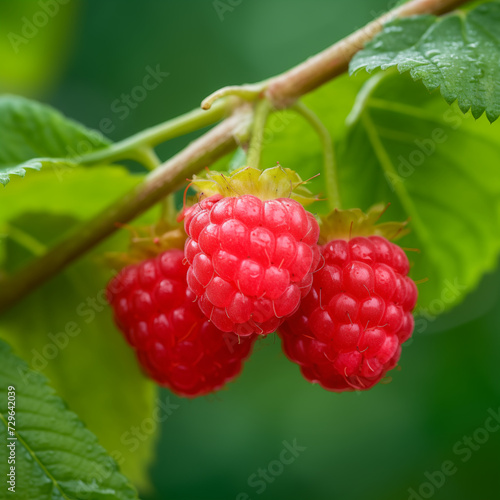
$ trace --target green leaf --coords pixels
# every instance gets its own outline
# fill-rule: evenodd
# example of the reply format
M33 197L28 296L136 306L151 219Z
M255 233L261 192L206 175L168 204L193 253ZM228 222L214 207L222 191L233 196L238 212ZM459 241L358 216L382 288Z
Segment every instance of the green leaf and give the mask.
M42 163L39 161L30 161L19 165L11 166L0 167L0 183L5 186L10 180L10 175L16 175L22 177L24 177L26 173L26 169L30 169L39 170L42 168Z
M500 181L498 166L500 159L500 138L498 124L490 125L484 120L476 121L469 115L465 116L455 107L448 108L436 95L431 95L409 79L393 74L381 73L368 82L359 96L348 121L349 125L347 136L339 153L341 191L346 207L359 207L365 210L379 201L392 202L385 220L409 220L410 235L401 240L401 246L419 249L421 253L409 253L410 260L415 262L410 275L417 280L428 278L429 282L419 285L419 307L433 316L461 301L478 283L483 274L495 268L500 248L500 223L499 219Z
M10 175L17 175L21 177L24 177L26 173L26 169L40 170L44 167L48 166L52 166L58 175L62 176L61 172L69 169L79 167L78 163L74 162L69 159L43 158L35 158L15 166L0 167L0 183L5 186L10 180ZM62 180L60 176L58 180Z
M0 97L0 183L6 185L9 181L12 174L24 176L26 167L39 170L44 164L74 165L82 155L109 146L111 142L97 131L88 129L76 122L67 118L51 107L22 97L6 95Z
M394 20L385 25L383 31L370 42L351 60L350 69L351 74L362 68L370 72L376 68L386 69L396 65L401 73L409 71L414 80L421 80L430 91L440 87L443 98L450 104L457 100L460 109L465 113L470 109L474 117L478 118L485 112L490 122L496 121L500 114L500 68L498 64L500 57L500 2L490 2L481 5L468 12L460 12L449 16L439 17L428 15Z
M144 422L148 425L154 415L156 387L140 373L134 354L113 323L109 307L104 302L103 290L111 275L101 262L103 252L125 248L128 232L124 230L115 235L89 255L67 269L2 316L0 323L0 337L4 338L27 360L31 367L49 377L53 386L78 414L120 465L125 473L138 487L147 488L149 484L147 470L153 455L157 427L141 429ZM96 167L89 170L81 167L67 171L62 182L55 182L55 172L49 169L20 183L14 183L3 195L0 223L5 237L0 239L0 266L11 271L24 264L45 247L52 245L63 235L135 185L140 177L132 176L121 167ZM135 428L139 428L140 438L132 434ZM72 326L80 333L73 336Z
M315 131L307 121L299 114L290 110L284 110L274 113L270 118L266 126L265 139L262 156L261 167L266 168L276 165L278 161L283 167L293 169L305 180L313 178L307 186L314 194L318 194L322 198L327 197L326 175L323 171L323 156L320 139ZM346 75L336 79L303 98L304 103L314 111L328 128L333 138L333 143L337 142L344 132L345 128L344 123L359 90L369 75L361 74L350 78ZM311 211L324 213L328 211L328 204L324 201L315 203L307 208Z
M53 169L42 170L35 176L28 177L22 182L13 184L1 194L0 227L10 219L25 212L45 211L51 213L72 215L81 219L88 219L95 215L135 186L142 179L142 175L131 175L126 168L118 166L95 166L90 169L69 164L56 164Z
M356 94L366 80L365 73L337 79L305 97L304 101L320 118L330 131L336 148L343 208L360 208L366 211L373 205L380 202L391 203L383 220L405 221L409 216L410 235L398 241L403 247L420 249L421 253L407 252L413 264L412 275L417 280L428 278L429 282L419 285L419 310L433 319L441 312L456 305L473 289L484 274L495 267L500 245L497 208L500 197L500 178L497 173L500 160L500 136L497 123L491 125L483 118L476 122L470 114L463 115L454 104L450 109L437 93L432 95L408 77L385 71L368 81L356 101ZM283 166L294 169L305 179L321 173L311 184L314 193L326 195L327 188L319 139L306 121L288 110L278 113L270 124L271 141L265 145L262 165L267 167L279 161ZM391 181L399 178L410 194L411 205L403 205ZM375 150L365 127L367 113L384 148ZM422 165L406 167L399 158L417 160L421 158L420 151L424 157ZM325 213L329 210L325 202L308 206L311 211ZM386 174L387 158L395 165L397 177ZM434 151L428 155L422 152L428 140L434 141ZM345 123L351 109L347 129Z
M284 109L272 113L268 119L265 127L261 165L263 169L273 167L278 163L283 167L295 170L303 180L312 179L306 186L314 193L325 199L327 194L326 177L323 171L323 165L321 143L317 134L308 121L295 111ZM342 136L345 130L345 120L351 110L357 94L362 86L369 78L369 74L361 73L352 77L345 75L337 78L304 97L303 102L317 114L329 130L333 138L334 143ZM233 153L225 156L210 166L210 170L228 171L232 170L233 165L242 166L246 160L243 148L239 148ZM308 207L309 211L323 213L328 212L328 204L324 201L319 201Z
M119 471L116 463L97 442L97 438L87 429L74 413L68 410L64 403L47 384L45 377L29 369L25 362L14 355L6 343L0 340L0 432L4 438L0 447L0 459L3 480L2 489L11 486L6 482L7 468L15 467L15 493L9 492L16 498L44 500L55 499L75 499L102 500L106 499L131 500L138 498L133 486ZM12 451L7 445L14 443L15 464L7 464ZM9 413L8 398L14 394L15 407ZM8 420L14 416L15 426Z

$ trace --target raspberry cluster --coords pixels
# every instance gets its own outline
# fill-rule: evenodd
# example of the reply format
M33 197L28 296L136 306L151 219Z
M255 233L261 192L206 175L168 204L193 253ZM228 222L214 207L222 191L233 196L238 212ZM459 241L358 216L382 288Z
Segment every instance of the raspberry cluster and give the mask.
M238 339L236 335L219 331L199 309L194 293L187 287L186 276L187 268L183 263L184 255L182 251L173 249L162 253L156 257L125 268L111 280L107 288L107 296L114 312L115 321L129 343L135 350L140 364L153 380L182 396L196 397L219 389L227 382L235 378L241 371L243 362L251 352L254 338L250 337Z
M332 391L361 390L370 388L395 366L400 356L401 344L411 336L414 324L411 312L417 300L417 290L414 282L408 277L409 263L404 251L398 246L379 236L355 237L348 241L341 239L333 240L320 248L324 261L315 274L311 291L303 301L298 312L282 325L280 331L285 352L290 359L300 365L302 373L307 380L321 384L325 388Z
M402 344L411 336L414 326L412 312L417 299L417 286L408 276L410 266L404 250L380 235L392 237L406 232L405 223L377 223L385 208L379 204L365 213L358 209L336 210L321 220L321 230L315 217L302 207L312 199L297 173L279 166L262 171L249 167L238 169L228 177L218 172L193 180L203 199L183 211L185 235L180 226L152 239L155 244L133 249L123 262L139 262L126 267L108 285L108 299L114 311L116 323L136 352L140 363L150 377L181 395L195 397L219 389L240 372L256 338L278 330L285 354L298 365L307 380L335 392L370 389L398 363ZM163 241L168 250L154 256L156 241Z
M234 332L243 337L254 333L267 334L276 330L284 320L298 309L301 299L306 296L312 286L312 272L316 267L319 260L319 250L317 246L319 227L314 217L297 202L288 198L265 200L249 195L229 198L216 193L196 204L185 213L184 226L188 237L185 248L186 258L190 265L187 277L189 286L198 297L201 310L221 331Z

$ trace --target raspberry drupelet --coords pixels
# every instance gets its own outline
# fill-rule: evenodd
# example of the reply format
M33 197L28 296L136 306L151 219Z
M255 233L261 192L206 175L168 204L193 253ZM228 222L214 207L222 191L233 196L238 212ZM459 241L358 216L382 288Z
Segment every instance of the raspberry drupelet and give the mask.
M303 376L310 382L318 383L326 389L338 392L369 389L381 380L387 372L396 366L401 353L401 345L412 335L414 324L412 312L417 300L417 289L413 280L408 277L409 263L404 251L397 245L380 236L359 237L332 239L321 247L322 260L314 277L311 292L302 302L299 310L280 327L283 348L288 358L300 365Z
M187 276L188 285L198 298L200 308L216 327L227 332L234 332L242 337L255 333L264 335L275 331L283 321L297 310L303 297L307 296L312 284L312 272L317 266L319 259L319 250L317 246L319 227L313 215L305 210L299 202L291 198L272 198L256 189L256 195L224 196L220 193L212 194L186 210L184 217L185 230L188 235L185 248L186 258L190 265ZM259 186L256 180L251 186Z
M148 375L158 383L169 388L178 395L192 397L203 395L219 389L239 374L242 368L242 363L250 354L255 337L239 338L234 334L221 332L203 314L196 303L196 297L187 285L186 278L187 266L183 265L184 255L182 250L172 249L136 264L125 267L107 286L107 296L113 310L116 324L123 333L126 339L136 352L139 362Z

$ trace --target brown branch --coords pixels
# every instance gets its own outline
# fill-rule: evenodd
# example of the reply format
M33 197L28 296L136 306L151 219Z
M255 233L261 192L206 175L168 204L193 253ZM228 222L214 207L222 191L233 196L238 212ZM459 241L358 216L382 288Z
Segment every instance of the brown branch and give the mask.
M234 131L246 125L250 126L250 110L242 108L233 115L190 144L183 150L147 176L143 182L95 218L78 227L63 241L52 248L42 256L32 261L19 271L0 282L0 311L5 310L51 277L115 231L118 223L126 223L139 215L185 183L186 177L190 177L237 147Z
M384 24L393 19L422 14L441 14L449 12L469 0L412 0L401 6L390 11L328 48L288 71L271 79L266 86L266 95L276 107L288 107L299 97L313 90L337 76L347 71L350 60L370 40L381 31Z
M141 184L103 212L83 225L65 240L52 248L45 254L31 262L24 268L0 281L0 312L22 299L26 295L115 231L116 224L130 221L182 185L188 177L235 148L237 144L235 133L248 130L250 123L248 105L244 104L239 110L147 176ZM382 29L383 24L394 18L428 13L437 14L446 13L463 4L467 0L411 0L370 23L346 38L294 68L265 82L267 98L277 107L289 106L298 98L346 71L353 56L369 40Z

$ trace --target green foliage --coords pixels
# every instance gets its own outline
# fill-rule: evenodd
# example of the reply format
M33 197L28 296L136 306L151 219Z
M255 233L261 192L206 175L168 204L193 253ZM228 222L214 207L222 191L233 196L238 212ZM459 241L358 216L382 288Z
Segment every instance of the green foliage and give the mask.
M494 268L500 247L500 228L497 211L500 188L497 171L500 142L496 124L490 125L484 120L475 121L470 115L464 116L454 107L450 108L436 95L432 95L405 76L381 73L368 82L356 98L356 93L366 80L363 76L337 79L305 98L304 102L316 112L329 129L336 145L343 208L361 207L364 211L379 202L392 203L382 221L409 219L410 234L397 242L405 247L418 249L421 253L408 253L413 264L411 275L416 280L428 278L428 282L419 286L419 308L427 311L429 307L439 313L459 303L476 285L484 273ZM295 168L305 180L322 170L322 159L318 137L304 120L291 112L281 113L270 123L273 139L265 146L263 166L267 166L278 160L285 167ZM326 177L322 175L311 183L315 190L327 193ZM325 203L309 208L325 213L328 209ZM346 129L345 123L352 109Z
M492 3L463 14L437 18L429 16L394 21L354 59L350 70L398 67L433 90L439 87L447 102L459 101L451 108L408 78L388 72L371 79L366 73L338 78L302 99L328 128L335 143L343 207L367 210L375 203L391 202L383 221L410 219L411 234L400 241L402 246L421 250L411 255L413 279L430 278L420 286L419 310L435 315L459 303L495 265L500 248L498 154L500 143L497 127L472 119L485 112L491 122L500 114L498 84L500 4ZM214 484L221 467L209 467L245 449L251 463L260 463L266 446L270 459L275 456L273 438L306 429L297 439L311 450L322 450L325 437L346 444L347 455L324 450L320 463L333 463L337 469L367 449L380 449L379 436L416 375L420 381L413 389L423 407L438 377L445 392L456 385L456 375L465 362L484 367L483 348L465 349L466 331L461 339L454 337L451 350L463 356L443 366L441 354L450 339L436 341L444 345L407 356L404 384L360 395L343 395L342 413L331 395L301 380L297 367L285 362L271 336L256 346L267 350L253 358L239 383L242 387L217 395L220 405L203 399L188 403L193 412L171 422L156 470L181 497L196 468L198 484ZM2 315L0 334L36 370L49 378L53 386L138 487L148 489L147 472L157 437L154 406L155 386L143 377L131 352L114 325L104 298L104 288L111 275L100 262L104 251L125 248L127 233L123 230ZM111 146L103 136L67 119L52 108L18 97L0 97L0 180L5 186L11 174L24 175L25 170L50 166L20 182L14 182L0 196L0 275L20 268L135 186L140 179L120 167L79 167L80 156ZM86 448L84 466L110 467L112 483L91 483L96 490L90 498L136 498L130 486L91 436L45 385L44 379L7 351L0 342L0 392L13 380L19 386L20 434L31 449L19 449L23 476L33 480L22 485L26 499L64 497L53 483L69 488L59 475L70 469L77 455L61 461L60 453ZM279 163L298 172L303 179L315 177L308 187L326 197L331 187L324 171L320 139L307 121L291 109L274 113L266 127L262 165L265 169ZM300 466L290 477L301 478L280 483L298 485L297 496L311 496L310 483L318 467ZM228 497L247 485L248 473L234 460L230 481L223 477ZM51 430L55 422L58 431L71 435L57 451L39 448L47 442L33 437ZM421 424L414 410L384 430L398 438ZM359 418L355 445L348 431L367 408L374 409L375 423L366 427ZM258 356L265 356L269 366L281 365L271 384ZM240 147L228 169L240 168L247 158ZM261 437L262 447L247 439L258 427L267 429ZM432 318L418 317L416 332L426 331ZM431 356L435 373L422 364L422 352ZM321 201L308 208L325 214L329 206ZM234 416L254 411L257 418L245 422ZM138 83L121 79L117 93ZM89 52L85 71L94 66L95 50ZM275 398L284 387L292 388L289 397ZM24 388L20 379L29 373L30 386ZM215 166L227 170L228 156ZM344 482L345 494L352 494L352 483ZM130 496L117 496L119 483ZM83 466L79 480L90 478ZM223 438L229 446L226 450L218 445ZM331 429L345 429L335 437ZM76 498L68 488L66 498ZM137 120L126 126L137 129ZM199 425L201 412L205 425Z
M15 93L31 97L37 97L51 88L55 82L59 81L67 63L76 32L77 15L79 11L79 0L64 3L60 2L55 3L50 0L46 3L42 3L26 1L12 2L0 0L0 16L3 35L0 39L0 92ZM46 14L49 28L45 30L44 19Z
M13 497L27 499L47 500L56 498L73 499L103 500L107 499L130 500L138 498L133 486L119 471L116 463L98 443L97 439L67 407L48 385L45 378L40 374L29 369L25 362L13 354L9 347L0 340L0 429L2 436L7 436L8 424L8 387L14 387L15 397L15 426L14 435L15 451L16 488ZM7 460L10 450L6 445L5 439L0 448L0 459L3 469L7 464ZM2 488L6 489L5 480L6 474L3 474L3 483Z
M14 183L6 190L1 193L0 227L10 219L25 212L34 212L42 210L48 213L70 215L83 220L95 215L134 186L143 178L139 175L131 175L125 168L117 166L96 166L91 169L69 166L65 168L44 170L35 176L28 177L22 182Z
M10 175L16 175L22 177L24 177L26 173L26 169L30 169L39 170L42 168L42 162L38 161L33 162L31 161L18 165L10 166L6 166L0 167L0 183L5 186L10 180Z
M130 479L138 486L147 487L146 469L152 457L155 433L145 434L143 440L131 442L131 427L138 427L153 414L155 399L155 387L141 374L131 350L115 327L108 307L104 305L104 287L111 274L94 254L70 267L2 316L0 333L32 367L48 377L51 383L117 461ZM58 182L55 173L49 169L13 185L2 194L2 209L0 221L5 237L0 242L3 255L2 269L12 271L33 258L38 249L52 245L82 220L94 214L136 184L140 177L132 176L121 167L96 167L91 169L77 168L64 172L63 182ZM104 251L125 247L128 234L124 230L95 251L100 257Z
M428 15L394 20L385 25L383 31L372 40L353 59L350 64L351 74L364 67L369 73L376 68L386 69L396 65L401 73L409 71L414 80L421 80L428 89L432 91L439 87L444 98L449 104L456 101L464 114L470 109L474 117L478 118L485 112L491 123L500 116L500 70L498 64L500 57L500 2L490 2L481 5L470 11L447 16L441 18Z
M452 447L466 435L470 436L489 417L488 408L500 415L498 400L500 384L497 374L500 357L499 315L497 306L487 317L437 335L419 333L425 328L425 321L417 319L417 333L411 343L405 343L399 369L391 372L392 382L361 393L332 394L303 380L298 368L283 355L279 339L272 335L259 341L241 376L223 392L210 398L198 398L182 409L182 418L167 420L158 445L158 456L153 472L160 494L150 499L238 499L238 492L245 492L251 499L324 500L408 500L408 487L416 488L428 478L424 472L437 470L444 460L451 459L459 466L458 473L446 479L446 485L435 493L434 500L470 500L476 497L479 481L486 500L494 499L500 482L487 473L491 464L496 462L500 445L500 432L489 433L489 441L464 464ZM248 482L249 476L278 458L284 440L296 439L298 444L307 448L261 495Z
M39 170L44 164L54 164L59 167L73 166L81 156L95 150L109 146L110 142L98 132L86 128L74 121L66 118L60 113L49 106L17 96L0 96L0 184L7 185L11 174L24 176L26 167Z
M271 116L266 127L261 166L267 168L280 163L282 167L296 170L303 180L314 178L306 186L315 194L319 194L322 199L327 196L328 190L326 183L327 178L323 170L323 163L320 139L307 120L296 112L289 110L280 110ZM329 130L335 143L345 131L345 118L349 113L358 91L368 78L365 74L350 78L346 76L338 78L303 98L303 102L316 113ZM309 211L324 213L328 212L328 205L324 200L308 207ZM340 186L341 196L344 186ZM222 168L221 161L218 165Z
M441 312L461 301L469 291L475 287L484 273L495 267L500 247L500 223L498 213L500 190L498 170L500 140L497 126L492 126L484 121L475 122L471 116L464 116L454 107L450 108L409 79L396 75L380 74L368 83L359 95L349 120L349 128L339 156L341 164L341 184L347 206L357 206L366 209L371 205L382 200L392 202L385 219L409 220L410 235L401 240L402 246L419 249L420 253L409 254L414 264L411 273L416 281L428 278L428 282L419 286L419 306Z

